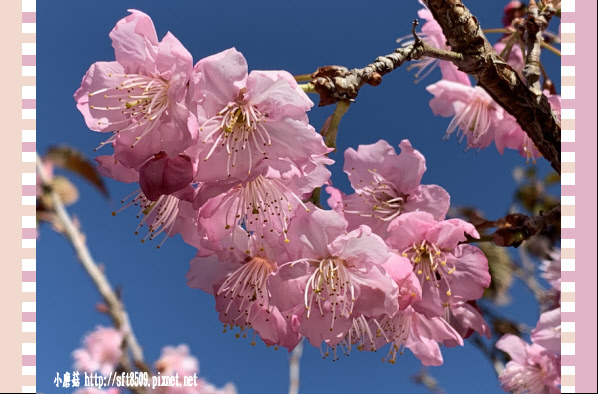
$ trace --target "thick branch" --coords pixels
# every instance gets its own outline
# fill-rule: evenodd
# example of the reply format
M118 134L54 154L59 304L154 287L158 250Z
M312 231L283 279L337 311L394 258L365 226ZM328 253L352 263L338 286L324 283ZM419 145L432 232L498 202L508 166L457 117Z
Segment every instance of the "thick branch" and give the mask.
M503 219L506 225L496 230L492 236L493 242L499 246L512 246L517 247L523 242L539 232L544 228L558 221L561 215L561 207L560 204L546 212L541 212L539 215L531 217L521 214L517 214L509 215Z
M515 118L528 135L545 158L550 161L553 168L560 174L561 170L560 155L560 144L561 126L544 95L537 96L529 90L510 66L499 57L485 37L477 20L463 4L460 0L426 0L427 5L442 29L452 50L463 55L463 60L452 61L462 71L475 77L479 83L493 98L500 105Z
M122 332L125 338L125 342L126 348L130 349L134 362L137 367L145 372L150 373L150 370L145 363L142 349L137 340L132 329L128 315L122 303L113 289L102 271L94 261L86 244L84 235L79 230L70 217L57 193L51 188L49 179L43 170L43 166L41 158L37 154L37 171L45 192L49 194L52 200L55 213L57 218L64 228L63 234L69 239L73 247L82 266L89 275L98 289L108 307L108 312L113 322L114 326ZM132 369L127 359L123 359L124 367L130 373Z

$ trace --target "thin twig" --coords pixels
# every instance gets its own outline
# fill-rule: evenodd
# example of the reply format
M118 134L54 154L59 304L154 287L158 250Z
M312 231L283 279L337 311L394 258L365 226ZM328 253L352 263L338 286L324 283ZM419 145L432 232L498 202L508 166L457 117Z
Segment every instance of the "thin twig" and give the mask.
M51 198L53 203L53 208L57 218L64 228L63 235L68 238L71 243L82 266L89 275L98 289L105 302L108 307L108 312L113 322L114 326L122 332L125 338L125 342L126 348L130 349L136 367L145 372L151 373L150 369L145 363L142 349L137 340L132 329L128 315L123 305L105 275L93 259L85 241L85 237L74 223L65 208L60 198L50 185L51 181L43 170L43 164L41 159L36 152L36 162L37 170L44 192L48 194ZM129 373L134 369L126 358L123 366Z
M555 48L549 44L542 41L541 43L541 47L548 50L553 53L560 57L561 57L561 51Z
M293 351L292 350L291 357L289 363L289 373L290 377L289 390L289 394L299 394L300 378L299 380L300 372L300 360L302 355L303 347L303 338L300 341Z
M362 68L348 70L346 67L332 65L321 67L312 74L312 83L316 91L320 96L319 106L331 105L340 101L354 101L360 89L365 85L378 86L382 81L382 77L399 67L407 61L418 60L424 57L428 57L455 62L463 61L463 54L433 47L427 44L418 37L414 30L418 20L414 20L412 32L416 41L410 45L396 49L394 53L376 58L374 62Z

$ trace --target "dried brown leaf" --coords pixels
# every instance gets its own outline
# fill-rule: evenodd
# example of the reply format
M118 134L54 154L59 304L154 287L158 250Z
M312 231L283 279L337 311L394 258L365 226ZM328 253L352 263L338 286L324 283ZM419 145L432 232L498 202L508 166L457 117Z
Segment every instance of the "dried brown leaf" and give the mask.
M96 170L94 164L89 160L79 151L69 146L57 146L49 148L49 149L44 158L44 161L50 161L56 166L73 172L81 176L88 181L94 186L107 198L108 193L102 178Z

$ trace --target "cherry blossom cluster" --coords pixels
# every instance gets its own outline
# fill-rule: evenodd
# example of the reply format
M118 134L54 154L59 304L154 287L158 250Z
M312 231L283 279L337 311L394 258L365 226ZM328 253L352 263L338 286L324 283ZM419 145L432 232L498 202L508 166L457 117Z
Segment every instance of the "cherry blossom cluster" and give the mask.
M180 345L176 347L167 346L162 349L160 358L155 362L154 367L156 376L178 377L181 382L187 377L194 378L194 385L158 385L154 388L150 381L146 389L147 393L164 394L236 394L237 390L232 383L226 384L223 388L219 389L197 376L199 372L199 364L197 359L189 353L189 348L185 345ZM119 367L123 353L122 346L124 338L122 332L114 328L98 326L83 338L83 347L75 350L72 354L75 361L73 366L80 374L84 372L89 374L96 373L107 378L111 373L121 371ZM111 387L104 390L92 387L87 387L76 390L76 394L119 394L125 387ZM148 383L139 381L135 384L143 384Z
M541 314L536 326L530 337L532 344L529 344L519 337L511 334L504 335L496 344L497 348L507 353L511 360L506 364L506 368L499 377L502 387L506 391L518 393L541 394L545 393L554 394L560 393L561 373L561 330L560 283L561 264L560 259L560 251L556 250L542 265L542 277L553 286L551 290L557 292L559 301L555 308L548 310Z
M469 76L461 71L450 61L425 58L416 64L420 71L415 75L419 80L428 75L437 64L442 74L442 80L430 85L426 89L434 96L429 103L434 115L452 118L445 135L446 140L453 134L458 134L460 143L465 139L467 149L473 148L478 150L483 149L494 143L498 151L502 154L506 148L517 150L524 158L534 161L542 156L531 140L512 115L508 114L481 86L472 86ZM424 8L417 13L425 22L421 28L422 38L427 44L440 49L450 50L441 27L428 9ZM507 37L495 44L494 48L518 74L521 79L526 80L522 72L525 64L522 51L518 43ZM544 91L556 117L560 123L561 96ZM503 21L510 27L512 18ZM508 15L509 5L504 10ZM399 39L405 44L411 43Z
M97 157L100 173L119 181L139 184L139 190L130 195L126 206L137 205L141 219L138 231L148 228L143 240L151 240L164 233L164 239L177 234L198 250L187 275L188 285L213 295L225 330L238 330L236 335L258 337L267 345L293 349L303 337L334 359L354 348L371 352L390 344L386 360L393 363L406 346L426 365L442 365L439 344L455 346L476 331L489 337L490 331L475 304L490 283L487 260L481 250L468 243L479 236L473 225L458 219L445 220L451 197L441 186L420 184L426 168L424 156L405 139L400 144L400 155L385 141L346 150L344 167L355 193L347 195L331 186L329 150L321 137L309 123L307 113L313 104L289 73L282 71L250 71L242 54L233 48L194 62L184 47L170 32L159 42L151 18L133 9L111 32L116 61L93 63L74 98L90 129L111 134L103 144L113 146L114 154ZM326 186L332 210L323 210L310 201L315 189Z

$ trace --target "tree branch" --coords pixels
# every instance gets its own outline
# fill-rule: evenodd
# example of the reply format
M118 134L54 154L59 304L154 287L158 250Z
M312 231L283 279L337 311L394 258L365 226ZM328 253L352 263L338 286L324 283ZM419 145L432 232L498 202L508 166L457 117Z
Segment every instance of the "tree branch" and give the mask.
M561 170L560 153L561 133L561 126L552 110L547 98L542 93L538 96L528 89L512 68L497 55L492 46L485 37L477 20L463 4L460 0L427 0L425 2L435 18L440 25L451 49L456 52L463 54L463 60L453 60L454 64L462 71L475 77L480 85L492 96L494 100L516 119L522 128L528 135L542 154L551 164L553 168L560 174Z
M561 205L559 204L546 212L542 212L538 215L531 217L521 214L511 214L497 222L503 222L506 224L492 234L493 242L499 246L512 246L517 247L523 242L539 232L544 228L554 223L561 218Z
M547 7L541 12L534 0L530 0L528 8L528 15L525 22L526 52L526 58L525 67L523 71L528 86L532 93L538 97L538 102L542 92L540 81L541 69L540 57L543 40L543 32L547 27L550 20L555 11L552 6Z
M299 377L300 367L300 360L302 355L303 347L303 338L300 341L292 352L291 357L289 363L289 371L290 379L289 390L289 394L298 394L299 392L300 381Z
M124 336L125 348L124 354L126 354L126 348L130 349L136 367L145 372L151 375L151 370L145 363L142 349L137 340L132 329L128 315L122 303L102 271L94 261L86 244L84 236L73 222L57 193L52 189L50 180L43 170L43 166L41 158L36 154L36 162L37 170L44 192L48 194L52 200L54 211L58 221L64 226L63 235L68 238L71 243L82 266L89 275L98 289L105 302L108 307L108 312L113 322L114 326L122 332ZM124 358L122 363L124 368L130 373L133 369L128 358Z

